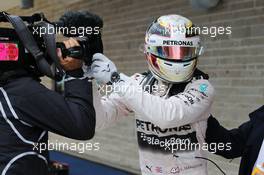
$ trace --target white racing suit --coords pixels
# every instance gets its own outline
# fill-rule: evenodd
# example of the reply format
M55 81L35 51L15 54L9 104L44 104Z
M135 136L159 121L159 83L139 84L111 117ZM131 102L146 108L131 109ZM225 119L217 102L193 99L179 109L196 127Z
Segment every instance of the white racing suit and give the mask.
M104 128L121 118L128 115L132 110L135 114L135 124L139 146L140 164L142 175L207 175L207 164L206 160L200 159L194 157L206 157L201 149L194 149L191 143L203 145L205 137L205 133L207 125L207 120L209 116L214 95L214 89L208 80L202 78L202 76L198 76L188 83L169 85L163 85L163 89L161 93L159 82L150 73L146 75L136 74L131 77L133 80L123 97L114 92L108 96L100 97L99 94L94 96L94 104L96 111L97 125L97 129ZM140 91L128 89L136 86L147 87L147 85L152 88L155 83L156 87L151 90L144 88L143 89L148 91Z

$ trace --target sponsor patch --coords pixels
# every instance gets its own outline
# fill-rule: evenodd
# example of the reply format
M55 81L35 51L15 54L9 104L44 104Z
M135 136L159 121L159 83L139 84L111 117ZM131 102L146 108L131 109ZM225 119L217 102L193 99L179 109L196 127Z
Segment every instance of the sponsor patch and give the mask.
M206 84L201 84L199 88L199 91L205 93L207 91L208 85Z
M193 44L194 46L193 41L189 41L177 40L163 40L163 45L167 45L170 46L171 44L171 46L175 45L184 46L193 46Z

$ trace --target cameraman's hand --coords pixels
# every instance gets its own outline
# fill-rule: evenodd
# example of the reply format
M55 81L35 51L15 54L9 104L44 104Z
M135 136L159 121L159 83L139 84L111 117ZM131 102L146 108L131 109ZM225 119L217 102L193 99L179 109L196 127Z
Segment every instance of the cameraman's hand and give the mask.
M71 57L68 57L64 58L63 59L62 54L60 49L57 50L59 59L60 57L60 62L62 66L65 71L71 71L76 70L81 68L83 64L83 61L79 59L75 59ZM69 40L63 41L64 44L67 49L72 47L79 46L79 44L76 39L70 38Z
M93 64L92 62L91 69L92 75L97 81L99 83L105 84L111 82L111 78L113 73L117 72L117 69L115 65L112 61L102 54L101 53L97 53L93 55L93 60L92 58Z

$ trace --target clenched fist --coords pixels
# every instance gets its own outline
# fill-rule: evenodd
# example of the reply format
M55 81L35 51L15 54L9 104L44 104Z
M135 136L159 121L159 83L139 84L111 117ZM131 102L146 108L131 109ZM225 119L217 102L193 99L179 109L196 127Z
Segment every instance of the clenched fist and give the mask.
M99 83L105 84L111 82L114 74L117 74L117 69L114 63L108 58L102 54L101 53L97 53L93 55L92 63L91 68L92 75L97 81Z

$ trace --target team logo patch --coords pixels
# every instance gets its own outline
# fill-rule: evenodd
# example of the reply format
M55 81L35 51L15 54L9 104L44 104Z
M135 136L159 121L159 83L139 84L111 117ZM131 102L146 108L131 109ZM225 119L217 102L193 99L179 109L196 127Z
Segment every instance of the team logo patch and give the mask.
M199 88L199 91L204 93L205 92L207 91L208 85L206 84L201 84Z

